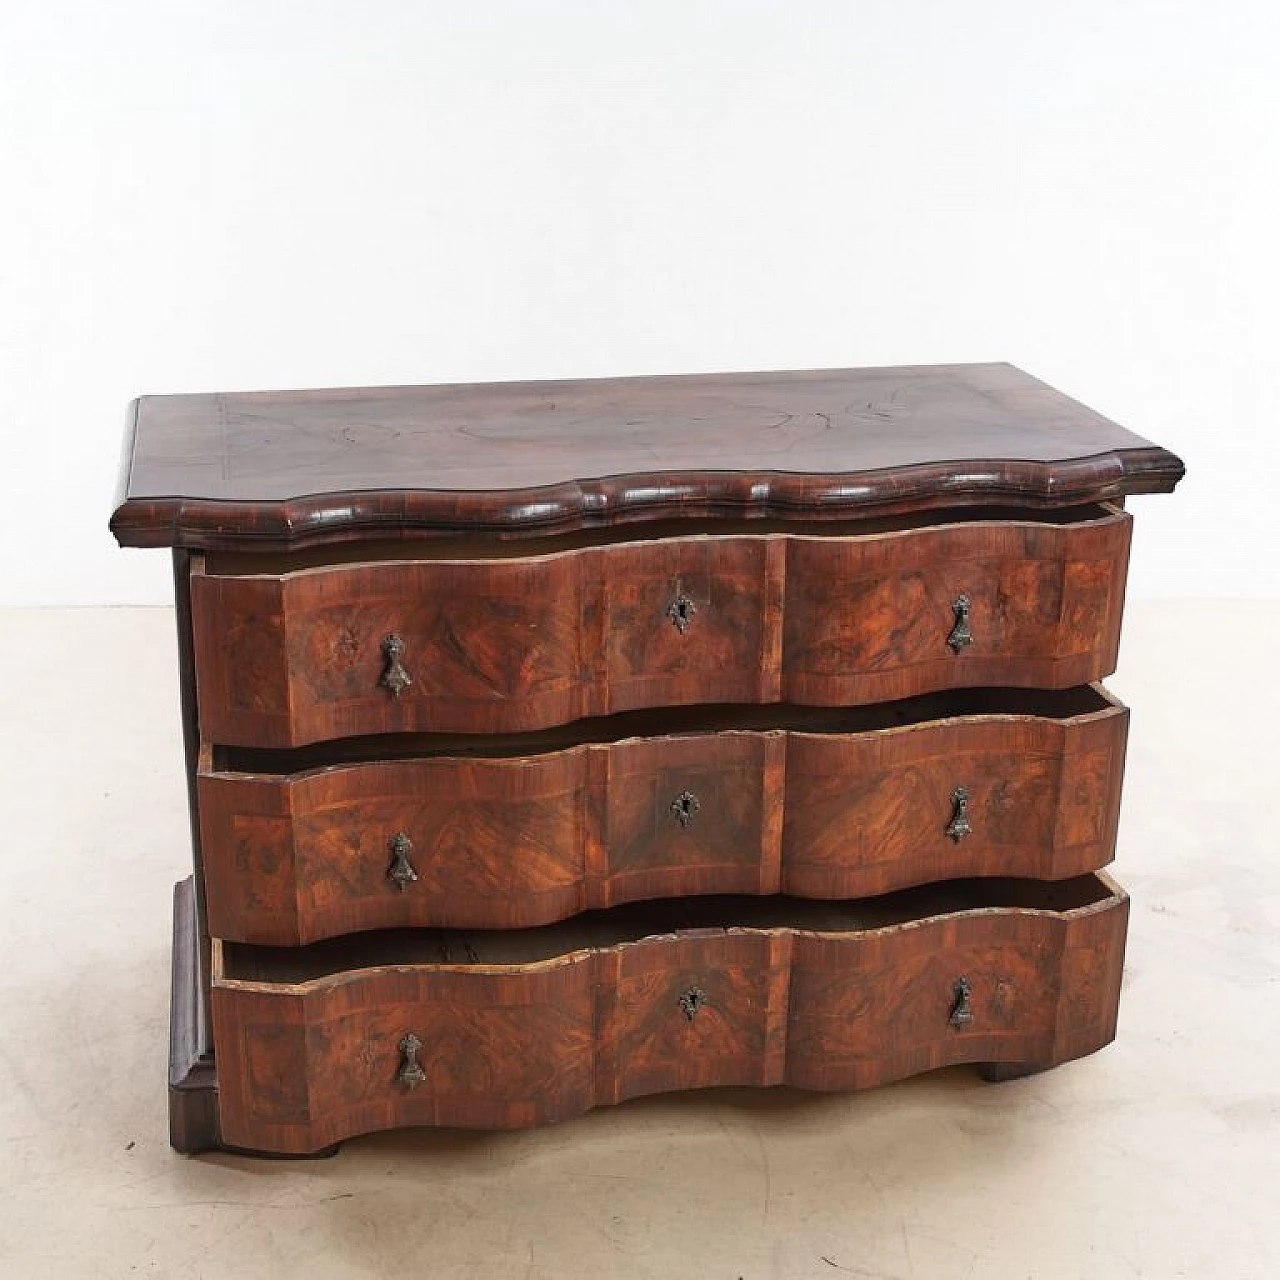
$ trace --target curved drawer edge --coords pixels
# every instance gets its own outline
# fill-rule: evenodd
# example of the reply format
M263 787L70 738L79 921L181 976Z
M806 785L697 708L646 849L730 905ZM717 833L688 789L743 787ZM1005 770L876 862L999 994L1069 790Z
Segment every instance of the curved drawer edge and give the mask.
M868 897L950 878L1016 876L1059 880L1101 868L1114 854L1129 712L1099 685L1085 692L1090 710L1063 716L998 713L943 718L847 733L817 733L794 729L734 730L593 742L517 757L439 756L366 761L282 774L219 772L204 751L197 781L210 932L231 941L296 946L347 933L396 927L527 928L638 900L732 893L838 899Z
M1103 678L1115 669L1132 519L1114 510L1073 524L985 521L831 538L788 533L705 535L587 547L539 556L486 560L387 560L260 575L209 572L202 556L192 562L191 597L201 731L207 742L288 749L355 735L397 733L520 734L619 712L723 703L861 706L940 691L990 686L1061 689Z
M1093 876L1092 902L1059 911L997 907L954 912L887 927L834 933L792 928L701 930L638 939L526 965L407 965L331 976L323 981L276 986L228 979L215 945L213 1008L217 1044L222 1141L245 1149L304 1155L363 1132L421 1124L494 1129L542 1125L642 1094L728 1085L788 1085L811 1090L855 1090L956 1063L996 1064L997 1075L1044 1068L1092 1052L1114 1038L1129 899L1107 876Z

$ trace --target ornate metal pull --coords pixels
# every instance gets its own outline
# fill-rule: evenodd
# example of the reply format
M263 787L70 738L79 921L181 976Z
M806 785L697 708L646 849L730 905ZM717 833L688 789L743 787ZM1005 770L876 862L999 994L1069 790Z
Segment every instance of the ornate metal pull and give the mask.
M680 993L678 1000L678 1005L688 1021L692 1022L697 1012L709 1002L708 994L699 987L695 986Z
M397 832L389 842L389 848L392 855L392 861L387 873L388 878L394 882L402 892L410 882L418 881L418 875L409 861L409 855L412 851L412 844L408 836L403 832Z
M682 827L688 827L693 822L694 816L700 809L700 803L696 795L689 791L684 791L670 804L670 809Z
M416 1059L423 1046L421 1041L414 1033L410 1032L401 1037L398 1047L403 1059L397 1075L397 1083L407 1089L412 1089L426 1080L426 1075Z
M973 832L968 810L969 792L965 787L956 787L952 793L953 812L944 834L957 844L964 838Z
M696 606L690 598L681 592L671 601L666 611L666 616L671 619L678 631L683 635L687 630L693 615L697 612Z
M960 977L953 985L953 1001L949 1018L949 1025L954 1028L959 1028L971 1022L973 1017L971 1002L971 987L967 977Z
M967 594L962 594L955 599L953 606L955 622L946 642L956 655L964 648L972 644L974 640L970 626L970 617L971 601Z
M401 660L405 651L404 643L400 636L393 633L384 638L381 646L385 661L385 668L380 678L380 685L388 690L392 696L398 698L404 690L412 683L412 679Z

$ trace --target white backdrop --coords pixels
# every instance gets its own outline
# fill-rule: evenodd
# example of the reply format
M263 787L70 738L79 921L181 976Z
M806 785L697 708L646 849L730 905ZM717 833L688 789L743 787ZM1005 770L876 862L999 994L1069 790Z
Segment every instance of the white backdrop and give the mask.
M170 597L165 554L116 551L107 531L125 403L136 393L1006 359L1184 455L1191 473L1177 497L1141 499L1130 589L1134 595L1280 595L1280 524L1270 494L1280 463L1276 300L1280 293L1280 18L1274 1L877 2L399 3L0 0L0 429L4 431L0 604L160 603Z

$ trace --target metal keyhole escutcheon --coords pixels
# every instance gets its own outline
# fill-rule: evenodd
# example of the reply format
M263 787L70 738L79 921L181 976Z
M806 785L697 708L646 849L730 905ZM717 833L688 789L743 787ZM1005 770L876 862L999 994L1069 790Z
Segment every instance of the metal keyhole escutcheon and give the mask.
M973 643L974 639L970 625L971 600L967 594L962 594L953 602L954 624L946 642L955 654L959 654L961 650Z
M665 613L682 635L687 631L693 616L697 611L695 604L687 595L680 593L671 601Z
M970 796L967 788L957 786L952 793L953 813L944 833L956 844L973 832L969 816L968 805Z
M949 1021L949 1025L954 1028L959 1028L971 1022L973 1017L971 1002L971 986L967 977L959 977L953 985L952 993L953 999Z
M395 633L386 636L381 645L385 664L384 670L380 678L380 684L396 698L412 683L412 679L402 661L405 650L404 640Z
M397 1082L407 1089L412 1089L426 1080L426 1076L417 1059L417 1055L423 1049L423 1043L414 1033L410 1032L404 1035L399 1042L398 1048L402 1058L401 1065L397 1074Z
M397 832L389 842L389 848L392 855L392 862L386 873L402 892L409 883L417 881L418 875L409 861L409 855L412 851L412 844L408 836L403 832Z
M708 994L696 985L680 993L678 1000L679 1007L688 1021L692 1022L697 1012L707 1004L709 1000Z
M700 803L696 795L689 791L683 791L672 803L670 808L681 826L686 828L694 821L694 816L700 809Z

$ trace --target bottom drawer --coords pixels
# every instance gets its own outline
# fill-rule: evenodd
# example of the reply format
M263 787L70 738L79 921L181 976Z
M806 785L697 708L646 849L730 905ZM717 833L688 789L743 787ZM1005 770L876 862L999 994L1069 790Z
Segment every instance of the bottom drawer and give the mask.
M641 904L592 913L559 924L519 931L402 930L346 937L291 950L214 942L212 994L222 1140L231 1146L281 1153L313 1152L354 1134L408 1125L516 1128L551 1122L635 1095L708 1086L788 1084L817 1091L861 1088L960 1061L1034 1070L1094 1051L1114 1036L1128 909L1127 895L1099 873L1053 883L1001 879L956 881L858 902L822 903L780 898L710 898Z

